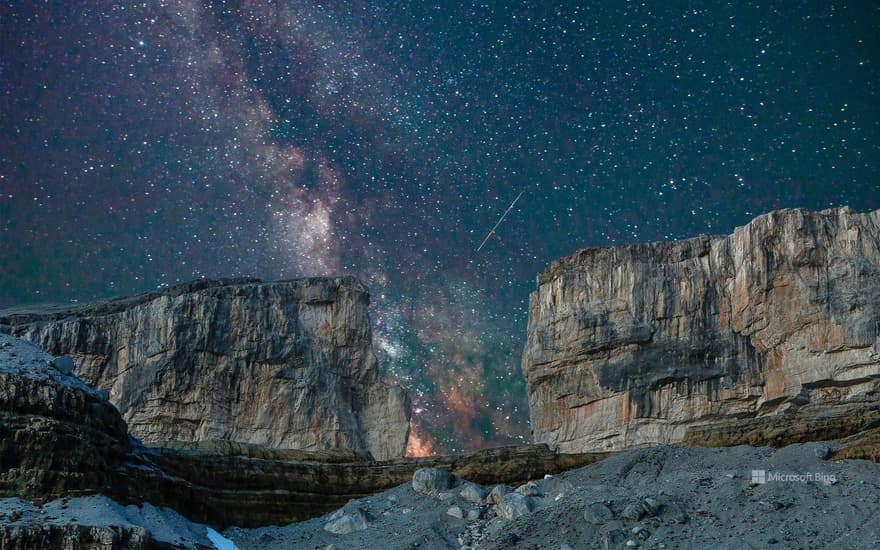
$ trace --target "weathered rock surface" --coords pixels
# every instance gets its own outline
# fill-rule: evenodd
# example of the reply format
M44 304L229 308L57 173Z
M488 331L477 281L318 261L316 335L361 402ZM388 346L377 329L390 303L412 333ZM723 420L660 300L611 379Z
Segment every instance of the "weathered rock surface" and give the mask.
M782 210L759 217L725 237L701 236L687 241L589 249L556 261L538 277L538 289L531 295L528 339L523 358L534 440L566 452L621 449L655 443L670 443L696 440L712 431L712 423L727 427L746 419L763 419L780 414L795 415L807 406L876 403L880 397L880 210L862 215L843 208L828 211ZM768 444L758 428L742 442ZM826 430L825 438L846 436ZM802 433L812 429L800 422Z
M29 343L0 333L0 497L18 497L36 501L99 493L125 504L146 502L172 508L190 520L217 526L237 525L245 527L301 521L339 508L351 499L360 498L410 481L418 468L441 469L437 476L455 481L452 474L469 477L479 483L515 483L592 463L607 456L598 452L578 455L556 454L545 445L499 448L469 455L375 461L367 451L336 449L313 451L268 448L228 441L179 442L165 448L147 448L129 440L119 411L74 376L66 375L53 366L53 358ZM33 536L64 536L65 531L36 531ZM91 532L70 532L71 536L86 537ZM22 532L14 535L23 541L32 535Z
M93 388L106 389L134 435L146 443L225 439L277 448L318 450L328 448L366 449L379 459L403 456L409 428L409 398L401 388L381 382L372 348L367 289L353 277L305 279L268 283L251 280L198 281L157 292L78 307L19 308L0 311L0 325L6 324L14 335L30 340L54 355L69 355L76 365L75 373Z
M112 485L115 471L123 461L130 448L125 424L114 407L77 379L57 369L52 362L53 358L33 345L4 334L0 334L0 496L16 496L33 499L47 499L58 495L100 490Z

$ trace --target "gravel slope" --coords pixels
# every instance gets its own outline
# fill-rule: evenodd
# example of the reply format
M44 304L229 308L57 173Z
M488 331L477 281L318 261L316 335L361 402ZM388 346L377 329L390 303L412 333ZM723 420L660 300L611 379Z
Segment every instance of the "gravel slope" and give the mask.
M822 461L822 444L803 444L779 449L740 447L720 449L672 447L665 446L626 452L604 461L535 483L544 495L527 498L532 511L517 519L507 520L495 517L496 507L469 503L458 494L464 485L432 495L417 493L407 484L368 498L350 502L343 510L352 518L366 517L365 528L346 534L335 534L323 529L331 520L331 515L292 525L245 530L232 528L223 532L241 548L290 549L324 549L336 544L336 549L460 548L467 544L483 548L630 548L880 548L880 464L860 460ZM585 520L584 512L593 503L603 503L611 517L591 517L596 523ZM752 470L764 470L769 481L764 484L752 484ZM653 517L644 512L646 498L654 499L659 508ZM622 518L629 504L645 515L639 519ZM463 520L446 513L454 505L462 509ZM482 517L468 522L468 511L479 510ZM795 476L786 481L777 477L781 475Z

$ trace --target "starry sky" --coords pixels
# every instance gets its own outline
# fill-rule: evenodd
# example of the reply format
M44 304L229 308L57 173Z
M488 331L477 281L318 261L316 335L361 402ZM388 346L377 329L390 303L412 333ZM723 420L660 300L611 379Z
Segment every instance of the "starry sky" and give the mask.
M451 452L526 441L530 433L520 361L534 276L552 260L584 247L684 238L702 233L725 233L763 212L782 207L824 208L848 204L861 211L880 208L878 61L880 42L880 2L759 2L501 2L161 0L68 2L13 1L0 3L0 305L87 300L146 291L198 277L256 276L267 280L327 274L355 274L371 288L375 344L384 375L401 382L413 392L417 452ZM482 240L520 192L522 196L479 252Z

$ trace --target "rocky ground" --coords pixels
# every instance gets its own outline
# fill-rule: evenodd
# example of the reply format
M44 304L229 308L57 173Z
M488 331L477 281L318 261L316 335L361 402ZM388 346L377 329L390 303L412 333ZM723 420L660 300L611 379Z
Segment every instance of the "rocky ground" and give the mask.
M30 548L52 548L35 542L50 540L51 530L69 539L79 525L81 540L105 541L107 548L183 548L296 549L521 548L547 549L610 548L880 548L880 465L862 460L825 460L829 448L819 443L794 445L778 450L743 446L723 449L690 448L665 446L625 452L601 462L517 487L484 487L462 480L443 470L425 469L417 471L413 481L368 498L354 500L334 513L300 523L252 529L228 528L220 535L205 526L188 521L171 510L148 505L123 506L103 496L57 499L40 506L14 498L0 499L0 541L27 541ZM764 483L753 477L752 470L764 470Z
M497 450L459 459L423 460L416 467L429 466L400 478L408 482L369 497L352 500L341 509L307 521L280 526L224 529L222 536L204 524L194 523L148 496L149 503L134 499L131 490L146 496L131 474L143 466L122 448L106 456L86 453L113 444L123 446L124 424L100 392L93 391L71 375L69 364L17 339L0 334L0 400L4 405L0 485L6 488L0 503L0 548L195 548L284 549L525 548L880 548L880 463L843 457L876 457L876 428L872 420L860 440L794 444L778 449L759 447L698 448L665 446L627 451L557 475L542 476L536 472L559 471L603 458L596 456L558 455L553 460L531 449ZM231 463L263 468L305 466L296 457L254 454L238 448ZM109 490L122 479L131 485L124 504L93 492L104 482ZM190 490L190 499L166 499L186 505L178 510L187 515L201 510L195 485L175 481ZM539 480L516 487L492 487L487 479L526 479L537 475ZM223 459L203 450L188 459L208 464ZM404 471L397 462L374 462L372 468L389 468ZM753 470L764 471L763 484L753 481ZM315 508L328 495L312 493ZM167 476L160 468L152 479L158 483ZM325 491L333 491L331 479L324 476ZM181 449L168 457L195 453Z
M575 548L880 548L880 464L859 460L826 461L829 448L812 442L779 449L745 447L714 449L663 446L625 452L607 460L513 489L496 504L487 504L490 487L479 487L454 477L447 486L442 475L416 481L368 498L352 501L338 512L289 526L243 530L232 528L223 533L240 548L363 549L381 547L389 549L426 548ZM751 470L764 470L766 483L757 483Z

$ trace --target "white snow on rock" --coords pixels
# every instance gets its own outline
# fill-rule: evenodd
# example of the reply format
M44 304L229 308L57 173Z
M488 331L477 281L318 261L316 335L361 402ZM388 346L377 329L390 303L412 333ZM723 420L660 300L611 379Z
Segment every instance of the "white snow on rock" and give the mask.
M229 539L226 538L212 528L208 527L206 529L208 538L213 544L217 550L239 550L237 546Z

